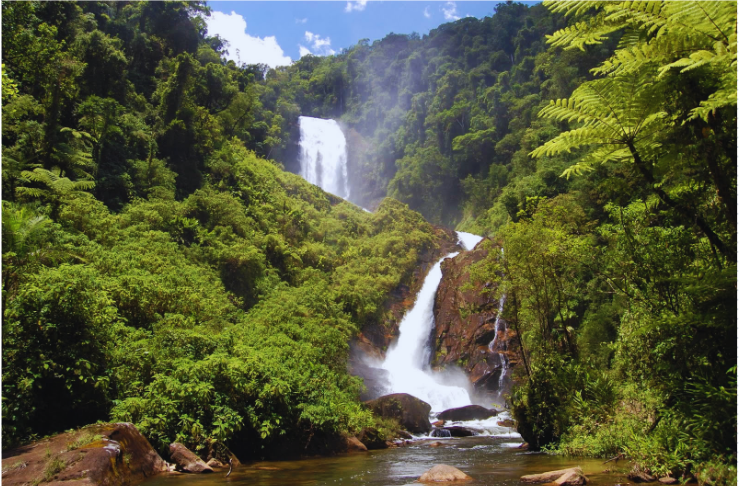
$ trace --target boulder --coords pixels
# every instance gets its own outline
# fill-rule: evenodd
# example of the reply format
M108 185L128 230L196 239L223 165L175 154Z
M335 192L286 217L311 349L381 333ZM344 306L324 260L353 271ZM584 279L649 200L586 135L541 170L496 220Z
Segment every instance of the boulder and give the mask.
M427 403L417 398L405 393L399 393L384 396L376 399L365 402L372 411L378 416L397 419L400 425L411 433L428 433L432 428L429 419L429 413L432 407Z
M438 415L438 419L448 421L484 420L498 414L498 411L477 405L471 405L462 407L450 409L444 411Z
M585 485L588 481L586 477L580 472L574 470L570 470L561 476L552 483L551 484L559 486L581 486Z
M348 437L346 440L346 447L349 452L356 451L366 451L369 449L356 437Z
M167 465L133 424L127 423L93 424L72 432L68 432L3 453L2 468L2 484L9 486L20 486L25 484L38 483L44 476L51 461L59 465L58 470L49 483L64 483L70 485L93 485L112 486L133 485L162 472L167 472Z
M212 458L206 462L206 465L212 468L219 468L224 467L224 464L222 463L218 460L214 458Z
M636 483L644 483L655 482L657 478L653 476L642 471L636 470L632 470L627 476L628 479Z
M169 447L170 457L171 461L176 464L176 470L189 473L210 473L214 470L210 467L202 460L182 444L180 443L172 443Z
M675 484L679 481L677 479L669 476L659 478L658 481L663 484L667 484L670 485Z
M503 419L505 420L497 421L497 425L503 427L515 428L516 427L516 423L514 420L510 419Z
M452 437L450 431L439 428L434 428L430 434L431 437L443 438Z
M444 443L439 441L435 441L428 444L428 447L435 448L439 447L443 447L445 445Z
M358 439L368 450L381 449L387 448L386 440L380 437L378 430L372 427L365 427L358 435Z
M584 476L582 469L579 467L565 469L552 471L539 474L527 475L521 477L520 480L521 482L530 483L548 483L553 482L558 479L570 472L573 472L579 475Z
M473 478L456 468L448 465L436 465L424 473L418 480L421 483L446 482L470 480Z
M443 420L438 420L432 423L433 428L434 427L443 427L445 423L445 421Z
M473 431L467 428L459 426L452 426L446 427L440 430L445 430L449 431L451 437L470 437L474 435Z

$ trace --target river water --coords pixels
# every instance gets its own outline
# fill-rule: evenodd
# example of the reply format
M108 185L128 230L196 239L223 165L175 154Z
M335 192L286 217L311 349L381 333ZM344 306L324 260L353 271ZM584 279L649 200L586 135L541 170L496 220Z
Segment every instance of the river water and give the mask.
M221 470L213 474L196 475L176 474L162 475L145 482L145 486L213 486L227 483L260 486L315 485L412 485L426 471L438 463L454 466L472 477L472 481L458 483L472 486L485 485L520 486L519 476L576 466L580 466L589 479L589 486L603 486L626 482L624 475L602 472L610 467L615 468L612 464L603 465L601 460L587 459L572 459L515 449L521 442L512 438L471 437L465 438L415 440L409 445L395 449L348 453L335 456L305 459L294 461L263 461L243 465L233 471L230 477L226 478L226 470ZM435 448L429 445L438 441L445 445Z

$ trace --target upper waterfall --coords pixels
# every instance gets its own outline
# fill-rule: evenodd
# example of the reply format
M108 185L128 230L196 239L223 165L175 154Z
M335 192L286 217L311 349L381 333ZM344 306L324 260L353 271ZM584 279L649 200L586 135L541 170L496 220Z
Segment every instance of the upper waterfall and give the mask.
M300 175L309 182L319 186L326 191L345 199L349 198L349 190L347 170L347 157L346 142L343 132L335 120L300 116L299 120L300 132Z

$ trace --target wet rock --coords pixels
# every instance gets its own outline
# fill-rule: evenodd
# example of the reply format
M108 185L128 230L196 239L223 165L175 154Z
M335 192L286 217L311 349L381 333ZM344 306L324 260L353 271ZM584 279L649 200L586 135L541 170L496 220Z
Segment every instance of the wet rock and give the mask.
M219 460L212 458L206 462L206 465L212 468L219 468L224 467L224 464L219 461Z
M462 366L477 389L498 390L502 368L509 369L519 365L518 347L515 343L516 333L512 330L497 332L496 321L499 310L499 294L493 282L471 282L469 271L472 266L486 258L489 251L500 252L500 247L492 245L490 239L485 239L472 251L463 252L453 258L443 261L442 268L443 277L436 295L434 308L435 326L433 333L435 354L432 362L433 366L445 367L449 365ZM497 344L494 350L488 348L495 336Z
M445 422L445 420L439 420L432 423L433 428L434 427L440 427L444 426Z
M167 465L132 423L111 423L87 426L73 432L68 432L3 453L2 468L2 483L6 486L18 486L35 483L43 477L50 460L60 461L63 465L49 483L84 484L111 486L133 485L159 473L167 471ZM51 451L51 457L46 453Z
M383 449L388 447L386 443L385 439L381 438L379 434L378 430L373 427L368 427L363 429L358 435L358 439L365 445L368 450Z
M430 434L431 437L444 438L448 437L452 437L450 431L440 428L434 428Z
M450 431L449 432L452 437L470 437L474 435L473 431L467 428L459 426L451 426L449 427L444 427L442 430Z
M551 471L539 474L527 475L521 477L519 481L527 483L550 483L562 477L568 473L572 472L585 477L581 468L579 467Z
M585 485L588 481L586 477L581 472L574 470L570 470L551 483L549 484L560 486L581 486Z
M445 446L444 442L436 441L428 444L428 447L434 448L441 447Z
M346 447L349 452L356 451L366 451L369 449L356 437L348 437L346 440Z
M469 476L455 467L447 465L436 465L424 473L418 480L421 483L446 482L472 480L472 477Z
M471 405L462 407L450 409L444 411L438 415L438 419L449 421L484 420L498 414L498 411L477 405Z
M505 419L503 420L497 421L497 425L503 427L515 428L516 427L516 423L514 420L510 419Z
M410 440L414 438L413 437L411 434L404 430L400 430L397 432L397 436L401 438Z
M210 467L202 460L182 444L180 443L173 443L169 445L170 459L176 466L176 470L189 473L212 473L213 469Z
M678 483L678 479L667 476L665 477L659 478L658 481L663 484L667 484L670 485Z
M386 418L393 418L397 420L402 427L412 433L428 433L432 428L428 417L432 407L427 403L417 398L405 393L399 393L384 396L376 399L365 402L372 411L377 415Z
M654 482L658 479L653 476L642 471L636 470L632 470L627 476L628 479L636 483L645 483Z

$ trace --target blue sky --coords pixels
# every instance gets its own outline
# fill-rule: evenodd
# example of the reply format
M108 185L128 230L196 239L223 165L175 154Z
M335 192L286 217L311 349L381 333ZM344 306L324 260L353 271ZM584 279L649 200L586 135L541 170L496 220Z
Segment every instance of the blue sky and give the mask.
M330 55L355 44L361 39L378 40L392 32L402 34L416 32L423 35L441 24L467 16L480 18L492 15L499 1L442 1L308 1L304 2L288 1L219 1L207 2L213 12L210 18L206 19L210 35L218 34L229 42L229 58L246 64L265 63L272 67L289 64L307 53L318 55Z

